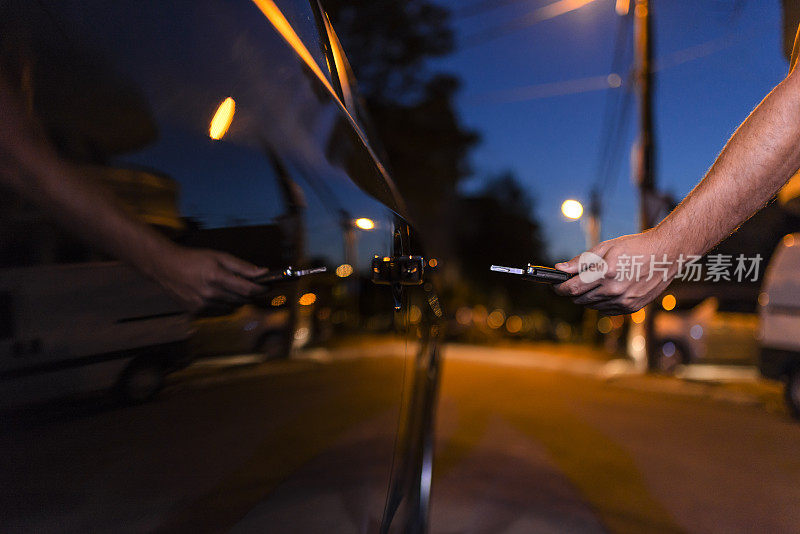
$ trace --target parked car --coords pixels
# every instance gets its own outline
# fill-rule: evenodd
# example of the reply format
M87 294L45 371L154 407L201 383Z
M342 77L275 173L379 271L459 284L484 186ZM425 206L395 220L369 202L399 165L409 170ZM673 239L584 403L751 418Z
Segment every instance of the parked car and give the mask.
M13 0L0 4L0 65L61 157L79 166L134 214L182 244L222 250L274 271L325 267L325 272L271 284L245 308L213 310L191 318L155 285L113 259L75 243L43 213L7 192L0 193L0 277L2 391L24 390L26 380L37 378L32 393L72 384L81 395L2 411L0 519L4 531L114 531L425 532L429 506L434 412L439 364L440 308L422 248L384 164L377 155L345 56L328 18L315 0L212 0L161 2L41 1ZM152 402L125 407L84 392L109 388L136 362L156 363L165 388ZM176 360L162 348L188 345L191 360ZM95 364L113 365L98 375ZM405 311L418 310L412 323Z
M786 381L785 396L787 405L794 416L800 418L800 274L800 234L789 234L779 244L769 262L759 298L761 326L760 331L760 350L759 365L761 373L767 378Z
M680 365L695 364L756 365L758 352L757 334L758 326L758 315L749 312L738 300L726 301L712 296L699 301L680 298L668 293L668 309L657 309L654 321L656 369L668 373L675 372ZM633 360L646 361L642 321L631 325L628 336L628 351Z

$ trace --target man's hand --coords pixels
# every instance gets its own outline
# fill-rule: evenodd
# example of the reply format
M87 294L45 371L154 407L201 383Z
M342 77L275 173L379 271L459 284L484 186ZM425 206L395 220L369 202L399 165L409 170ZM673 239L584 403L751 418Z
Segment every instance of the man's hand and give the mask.
M631 313L640 309L653 300L667 287L678 272L676 245L656 230L651 230L643 233L621 237L601 243L590 251L603 259L608 266L607 272L598 279L587 283L577 276L554 287L557 294L572 297L574 302L613 315ZM580 271L579 261L580 255L566 262L555 264L556 268L576 275ZM662 263L665 253L668 265L658 264L659 270L652 271L651 259Z
M248 299L264 292L263 287L248 280L267 273L269 269L261 268L223 252L183 247L178 245L172 245L155 259L147 273L187 305L191 311L199 311L211 307L228 307L245 303Z

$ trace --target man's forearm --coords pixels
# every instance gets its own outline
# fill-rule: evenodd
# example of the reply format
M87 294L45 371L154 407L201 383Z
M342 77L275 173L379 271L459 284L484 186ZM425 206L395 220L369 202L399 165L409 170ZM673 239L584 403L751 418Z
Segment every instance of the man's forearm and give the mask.
M126 212L111 193L95 185L79 175L78 169L71 164L56 157L43 157L28 169L29 187L20 192L29 195L39 195L35 202L73 234L94 245L111 255L132 264L148 275L152 275L155 268L154 263L174 245L167 238Z
M0 78L0 168L0 184L7 186L41 207L71 232L116 257L131 263L148 274L152 274L154 261L173 245L170 241L126 212L109 193L80 176L76 167L58 156L37 130L34 121L27 116L22 105L5 80Z
M703 254L723 239L768 202L800 166L800 72L795 71L775 88L759 105L735 132L705 177L673 212L656 229L667 241L676 243L675 253Z

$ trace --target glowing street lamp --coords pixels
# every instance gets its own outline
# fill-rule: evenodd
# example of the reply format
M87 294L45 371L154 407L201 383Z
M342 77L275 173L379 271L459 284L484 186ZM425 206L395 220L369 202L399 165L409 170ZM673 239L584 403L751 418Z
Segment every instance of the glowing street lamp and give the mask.
M576 220L580 219L583 214L584 210L583 206L579 201L572 199L568 199L563 202L561 206L561 210L563 215L567 218L571 220Z

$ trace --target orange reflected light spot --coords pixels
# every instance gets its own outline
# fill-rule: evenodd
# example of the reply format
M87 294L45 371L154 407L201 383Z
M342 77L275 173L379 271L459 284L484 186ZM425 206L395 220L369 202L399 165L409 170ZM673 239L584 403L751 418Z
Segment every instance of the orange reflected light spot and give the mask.
M345 263L337 267L335 272L337 276L341 278L345 278L349 276L353 273L353 267L350 265Z
M564 322L559 322L555 328L555 333L557 338L562 341L566 341L571 337L572 333L572 327L568 323Z
M271 305L275 307L281 306L285 304L287 300L285 295L278 295L271 300Z
M506 324L506 328L508 332L514 334L519 332L522 328L523 321L519 316L513 315L507 319Z
M795 238L793 234L786 234L788 235L784 236L783 241L784 246L789 247L790 247L794 246L795 242Z
M769 294L766 292L760 292L758 296L758 304L763 307L768 305L769 303Z
M617 15L624 16L628 14L630 7L630 0L616 0L616 4L615 8Z
M220 140L227 132L232 122L235 111L235 102L233 98L227 97L218 107L211 121L209 129L209 136L215 140Z
M598 320L597 327L598 331L603 334L608 334L613 328L613 323L609 317L603 317Z
M428 263L428 265L432 268L436 268L438 265L438 260L434 258L431 258Z
M299 299L298 303L304 306L308 306L311 305L315 303L317 299L317 296L313 293L307 293L303 295Z
M456 313L456 319L458 323L465 326L471 323L473 315L472 310L468 307L465 306L458 309Z
M501 327L505 320L505 315L502 310L496 309L489 314L487 319L487 323L489 327L493 329L497 329Z
M663 297L661 304L664 310L669 311L673 310L677 303L676 298L673 294L668 294Z
M633 323L638 324L642 323L644 321L645 317L645 312L644 308L641 309L631 314L631 319Z

